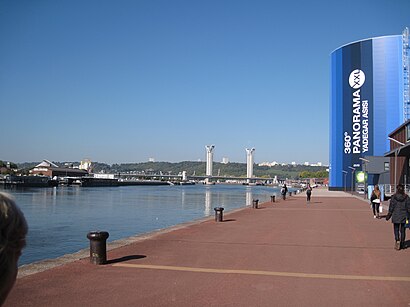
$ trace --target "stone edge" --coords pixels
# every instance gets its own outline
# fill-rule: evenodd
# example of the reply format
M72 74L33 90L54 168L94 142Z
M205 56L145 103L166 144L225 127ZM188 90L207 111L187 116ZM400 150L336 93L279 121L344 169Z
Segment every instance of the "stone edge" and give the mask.
M64 255L57 258L43 260L23 265L19 267L17 277L18 279L24 277L38 273L60 266L76 261L89 257L89 249L86 248L74 253ZM155 238L157 236L177 230L200 224L214 219L214 216L208 216L192 221L179 224L169 227L149 232L120 239L107 243L107 251L112 250L149 239ZM239 208L226 212L225 216L249 208L249 206Z

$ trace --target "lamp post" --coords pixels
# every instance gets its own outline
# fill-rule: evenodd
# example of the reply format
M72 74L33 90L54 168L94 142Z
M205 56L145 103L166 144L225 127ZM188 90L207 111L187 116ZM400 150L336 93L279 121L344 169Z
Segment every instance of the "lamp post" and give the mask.
M351 185L352 183L351 190L351 194L353 194L353 188L354 186L353 181L354 177L354 173L356 169L356 168L349 166L349 167L352 171L352 180Z
M394 180L394 191L396 191L397 181L397 157L400 151L401 147L399 147L395 149L395 163ZM405 144L397 140L390 137L388 137L388 139L400 145L400 146L404 146Z
M367 192L367 184L366 167L367 163L368 163L371 161L364 158L360 157L358 158L363 161L364 167L364 198L366 198Z
M346 193L346 177L348 172L344 170L342 170L342 171L344 175L344 190Z

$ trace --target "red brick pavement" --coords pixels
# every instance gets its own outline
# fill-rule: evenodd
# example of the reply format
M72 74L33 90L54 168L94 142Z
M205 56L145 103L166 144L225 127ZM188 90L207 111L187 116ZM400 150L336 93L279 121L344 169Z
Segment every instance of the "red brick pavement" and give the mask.
M391 222L374 219L368 204L346 194L345 197L313 197L311 204L307 205L303 197L291 197L285 201L262 204L260 209L247 208L224 216L225 222L217 223L211 219L166 233L155 235L145 240L112 250L108 254L109 264L101 266L90 265L86 258L39 273L19 278L4 306L331 306L410 306L410 249L395 251ZM151 268L121 266L123 265L153 265Z

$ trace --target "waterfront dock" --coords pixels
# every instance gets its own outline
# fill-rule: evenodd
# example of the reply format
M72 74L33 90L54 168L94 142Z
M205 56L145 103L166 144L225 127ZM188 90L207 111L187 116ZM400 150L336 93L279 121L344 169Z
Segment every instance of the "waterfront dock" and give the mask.
M58 266L33 274L41 265L26 266L20 270L20 276L4 306L331 306L410 306L410 248L398 251L394 250L393 228L390 221L374 219L368 203L359 197L342 192L329 192L323 189L314 189L311 203L307 205L304 193L281 200L259 204L259 209L247 208L224 214L224 222L216 222L212 217L127 241L127 245L108 250L108 264L99 266L91 265L84 252L77 261L61 261Z

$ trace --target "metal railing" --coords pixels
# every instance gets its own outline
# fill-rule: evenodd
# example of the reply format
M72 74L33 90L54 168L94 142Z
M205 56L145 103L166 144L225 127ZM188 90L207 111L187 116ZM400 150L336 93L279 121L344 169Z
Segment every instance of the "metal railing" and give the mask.
M396 193L396 187L392 184L386 184L382 185L379 185L383 187L384 193L386 195L394 195L392 194ZM406 184L408 185L404 185L406 195L410 193L410 184Z

